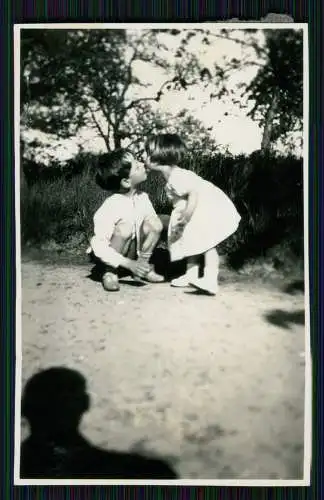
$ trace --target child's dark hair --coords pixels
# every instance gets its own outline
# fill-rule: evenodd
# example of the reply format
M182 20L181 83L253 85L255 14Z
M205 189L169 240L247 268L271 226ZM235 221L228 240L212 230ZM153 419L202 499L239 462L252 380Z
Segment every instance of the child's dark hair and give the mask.
M147 140L145 147L146 152L150 158L153 163L157 163L161 165L178 165L181 161L183 157L187 150L186 146L183 140L176 134L171 134L168 133L164 134L160 134L152 137Z
M131 153L125 149L119 149L112 152L103 154L100 157L97 166L96 183L103 189L109 191L119 191L122 179L128 179L132 165L132 160L130 156Z

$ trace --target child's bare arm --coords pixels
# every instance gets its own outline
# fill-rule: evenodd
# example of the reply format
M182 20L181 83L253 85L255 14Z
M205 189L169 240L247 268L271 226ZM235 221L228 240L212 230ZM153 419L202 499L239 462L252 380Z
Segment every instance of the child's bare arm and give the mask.
M103 262L103 263L116 269L122 267L141 277L144 277L150 269L148 264L143 263L130 259L112 247L110 243L112 237L119 219L120 209L115 205L115 201L111 198L103 204L94 216L94 235L91 240L90 243L92 250L97 258Z
M198 200L198 196L196 191L190 191L188 195L186 207L183 211L180 218L178 222L180 224L178 225L183 225L187 224L190 220L196 208Z
M92 250L98 259L105 264L114 268L123 267L128 264L128 260L119 252L114 249L110 244L111 239L114 233L119 217L118 215L119 211L114 198L110 197L103 203L94 216L94 234L90 243Z

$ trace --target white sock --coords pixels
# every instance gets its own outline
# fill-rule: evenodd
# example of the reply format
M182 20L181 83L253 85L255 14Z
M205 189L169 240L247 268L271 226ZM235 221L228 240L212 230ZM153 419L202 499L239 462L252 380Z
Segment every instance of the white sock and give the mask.
M141 260L146 261L148 262L150 259L152 255L152 252L139 252L138 258Z
M219 264L219 256L217 251L215 247L205 253L205 259L204 278L208 280L217 284L218 284Z
M187 263L187 268L186 275L190 280L194 280L198 279L199 273L199 265L195 262L197 261L190 261L190 258Z

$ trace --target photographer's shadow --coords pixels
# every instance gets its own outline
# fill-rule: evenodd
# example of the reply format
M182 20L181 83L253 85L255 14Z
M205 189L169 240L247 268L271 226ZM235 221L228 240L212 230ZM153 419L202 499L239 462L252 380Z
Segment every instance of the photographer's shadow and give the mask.
M33 478L44 479L56 478L65 479L166 479L176 479L177 475L167 463L160 459L145 457L136 453L132 453L102 450L88 442L79 432L79 425L83 415L89 408L90 403L86 388L86 380L78 371L60 367L54 367L41 372L32 377L27 383L22 400L22 416L28 420L31 434L21 445L21 454L20 477L29 479Z

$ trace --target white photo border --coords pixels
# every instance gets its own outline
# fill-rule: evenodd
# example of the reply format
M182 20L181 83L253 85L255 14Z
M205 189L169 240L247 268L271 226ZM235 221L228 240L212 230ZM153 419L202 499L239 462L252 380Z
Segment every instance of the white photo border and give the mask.
M71 486L94 485L112 486L117 485L161 485L188 486L214 486L245 487L254 486L265 487L310 486L312 451L312 363L310 333L309 263L309 173L309 64L308 23L226 22L203 23L39 23L17 24L13 25L14 37L14 126L15 148L15 209L16 231L16 348L15 379L15 416L14 485L46 486L57 485ZM22 293L21 262L20 203L20 65L20 33L22 29L127 29L193 29L206 28L211 25L219 25L219 29L230 29L243 30L256 29L263 30L268 29L303 30L304 47L303 52L304 75L303 84L304 99L303 112L303 182L304 204L304 268L305 290L305 390L304 417L304 476L302 480L195 480L183 479L169 481L165 480L87 480L63 480L49 479L35 480L21 479L19 473L20 467L21 419L22 361Z

